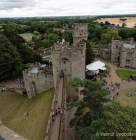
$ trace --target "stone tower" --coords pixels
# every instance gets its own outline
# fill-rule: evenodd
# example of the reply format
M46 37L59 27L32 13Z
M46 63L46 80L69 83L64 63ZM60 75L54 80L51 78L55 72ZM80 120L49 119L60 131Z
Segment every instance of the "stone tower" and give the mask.
M112 41L111 50L111 61L112 63L117 65L121 67L125 67L134 68L135 70L136 66L136 43L131 40L132 41L126 41L114 40Z
M114 64L119 65L120 57L120 50L122 43L120 40L112 40L111 51L111 62Z
M87 40L88 31L87 30L87 25L85 24L75 24L75 27L73 33L73 45L70 46L69 43L65 42L64 40L61 42L56 43L52 48L52 60L53 68L54 86L56 89L57 85L57 84L59 81L60 76L63 71L65 78L67 82L75 78L85 79L85 65L86 43L82 40Z
M80 23L78 23L74 25L73 38L73 45L75 46L79 45L81 41L89 39L88 38L88 25L86 24Z
M46 72L42 69L41 68L40 66L32 66L32 67L23 71L24 84L24 88L25 87L28 98L32 98L32 97L37 95L38 94L50 89L53 87L53 79L52 74L50 74L44 73Z

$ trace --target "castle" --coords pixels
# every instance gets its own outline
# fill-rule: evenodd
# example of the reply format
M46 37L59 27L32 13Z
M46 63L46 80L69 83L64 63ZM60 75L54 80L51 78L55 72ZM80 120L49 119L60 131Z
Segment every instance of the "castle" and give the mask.
M44 65L37 64L35 65L34 65L28 69L24 70L23 73L24 85L28 98L30 98L37 95L38 94L45 91L46 90L51 89L53 86L53 78L52 73L47 73L46 68Z
M79 23L81 24L75 24L73 31L73 45L71 45L67 42L64 41L66 40L62 40L62 42L58 42L55 44L54 45L51 50L52 72L50 75L45 72L38 67L33 67L23 72L24 81L24 85L28 96L30 98L40 93L53 87L56 89L57 88L57 84L60 76L63 74L65 75L66 81L69 81L75 78L85 79L85 63L86 45L85 41L87 40L88 36L88 28L87 24L83 24Z
M95 50L94 52L96 57L99 57L107 61L111 60L110 61L110 62L122 68L129 68L136 69L136 42L132 39L128 41L120 40L111 40L113 41L109 44L103 45L104 44L99 45L96 47L94 48L97 50L95 54Z
M134 41L131 40L130 42L127 41L113 40L111 46L111 61L112 63L117 65L121 67L125 67L132 68L136 69L136 43L135 45Z
M86 47L86 43L82 41L85 40L87 40L87 35L88 37L87 30L87 25L77 24L76 24L73 35L73 45L71 46L66 42L64 41L60 43L56 43L52 48L52 59L53 71L54 83L54 87L56 87L59 74L63 71L65 75L68 79L79 78L84 79L85 77L85 59Z

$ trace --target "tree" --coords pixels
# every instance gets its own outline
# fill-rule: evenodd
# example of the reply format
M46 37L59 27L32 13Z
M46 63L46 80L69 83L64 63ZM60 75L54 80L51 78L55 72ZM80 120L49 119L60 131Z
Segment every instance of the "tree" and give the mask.
M86 44L86 65L91 63L94 59L94 55L91 44L87 41Z
M135 134L136 130L136 124L135 126L136 120L136 118L134 117L136 114L136 110L135 108L127 107L123 107L120 105L116 103L114 103L109 106L106 107L104 112L104 116L102 118L95 120L93 120L91 124L89 126L82 128L79 129L79 133L81 138L81 140L118 140L134 140L136 137L131 135ZM107 136L104 136L104 134L107 134Z
M52 45L56 42L57 42L59 38L57 34L53 33L49 33L51 34L48 34L48 39L51 43Z
M25 43L25 40L20 36L17 34L13 33L9 34L11 33L7 34L5 34L6 36L13 45L15 46Z
M111 42L113 38L114 39L120 39L119 35L117 30L108 30L102 34L101 37L101 41L103 44L107 44Z
M119 35L123 38L121 39L125 39L129 38L129 30L126 28L122 28L120 29L119 30Z
M75 126L76 124L77 131L80 127L84 127L89 126L92 121L93 120L94 120L101 117L103 114L103 103L106 102L107 99L105 98L108 93L106 90L102 89L102 82L98 82L87 80L82 80L76 79L74 80L72 85L75 86L80 86L85 87L85 95L82 101L79 102L79 105L77 110L75 119L72 122L74 121Z
M127 26L126 23L123 23L122 26L124 28Z
M82 81L78 79L72 82L74 86L80 86L80 85L85 87L84 96L83 100L79 101L76 105L77 106L77 110L75 114L75 118L71 121L71 125L75 127L77 132L80 137L80 140L134 140L136 137L132 137L130 132L135 135L136 129L136 117L135 119L136 113L136 109L134 108L128 107L124 107L117 103L109 103L107 99L108 91L103 88L103 84L99 82L97 82L86 80ZM124 134L126 136L121 136ZM107 133L107 136L103 136L106 135Z
M89 27L88 31L89 29L89 34L88 39L94 42L99 42L101 38L101 35L104 29L103 28L101 25L95 22L91 22L90 24L89 22L88 29Z
M40 43L38 44L40 48L48 48L52 45L50 41L48 39L44 39L38 42Z
M132 29L128 28L120 28L119 30L119 34L122 38L123 39L134 38L136 41L136 28Z
M3 25L4 32L6 35L17 34L18 32L19 26L15 23L11 22Z
M19 44L21 45L17 46L17 50L19 53L23 63L24 64L30 63L39 62L41 59L39 55L32 51L32 49L28 48L30 47L25 44Z
M13 78L21 74L21 73L23 66L22 61L19 54L16 49L15 46L12 45L9 41L4 35L0 34L0 80L4 80L8 78Z
M65 40L65 41L70 43L71 45L73 42L73 38L72 33L68 32L64 32L63 37Z

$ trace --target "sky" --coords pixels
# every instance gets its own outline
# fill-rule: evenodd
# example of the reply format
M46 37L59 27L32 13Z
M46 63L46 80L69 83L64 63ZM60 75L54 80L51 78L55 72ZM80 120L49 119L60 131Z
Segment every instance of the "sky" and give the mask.
M38 17L45 16L43 17L50 16L69 16L88 15L103 15L122 14L136 14L136 0L0 0L0 17Z

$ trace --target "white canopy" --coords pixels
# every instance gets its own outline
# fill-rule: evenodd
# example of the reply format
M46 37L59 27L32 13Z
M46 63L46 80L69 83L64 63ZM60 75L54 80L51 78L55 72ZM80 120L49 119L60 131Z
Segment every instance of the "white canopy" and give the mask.
M86 66L86 69L92 71L105 70L106 70L105 63L104 63L100 61L96 61Z
M33 74L37 74L38 73L38 69L39 68L36 67L32 68L30 72Z
M44 64L39 67L44 68L46 67L46 64Z

